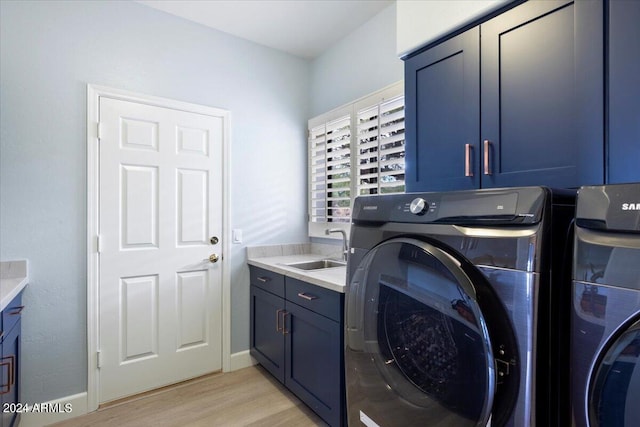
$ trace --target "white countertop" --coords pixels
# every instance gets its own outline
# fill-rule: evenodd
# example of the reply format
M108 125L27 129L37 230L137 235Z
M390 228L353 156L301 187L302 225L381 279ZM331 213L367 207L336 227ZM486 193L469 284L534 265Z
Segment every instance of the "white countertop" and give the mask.
M302 270L286 265L294 263L318 260L327 259L327 256L315 253L308 253L306 254L298 254L284 255L249 258L247 262L251 265L262 268L297 279L328 289L341 293L345 293L346 275L346 266L313 270Z
M28 282L28 265L26 260L19 260L15 261L10 261L0 262L0 311L4 310L9 303L24 289Z

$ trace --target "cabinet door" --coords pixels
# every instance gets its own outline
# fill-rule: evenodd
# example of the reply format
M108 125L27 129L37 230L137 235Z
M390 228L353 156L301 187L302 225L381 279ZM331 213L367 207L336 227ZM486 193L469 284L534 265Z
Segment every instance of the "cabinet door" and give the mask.
M482 187L537 185L564 187L603 183L604 178L603 141L603 3L599 0L587 1L531 1L518 6L492 19L481 25L481 140L487 142L487 175L483 159Z
M20 366L20 354L21 350L20 339L21 323L19 319L4 338L1 345L1 367L0 379L2 387L2 391L1 402L3 410L1 414L1 426L6 427L14 425L16 419L18 415L16 412L4 411L5 404L18 403L20 394L20 384L19 380Z
M266 369L280 381L284 383L285 363L285 345L283 332L284 314L284 299L264 291L255 286L250 286L250 320L251 324L250 331L250 354Z
M332 426L339 426L341 421L341 410L344 397L344 385L342 381L343 366L342 361L342 329L339 323L295 304L287 302L286 337L287 370L286 374L285 385L328 423Z
M640 182L640 21L640 1L610 0L609 6L609 106L608 183Z
M480 184L478 165L479 161L479 62L479 28L474 28L405 61L406 187L408 192L419 191L469 189L478 188Z

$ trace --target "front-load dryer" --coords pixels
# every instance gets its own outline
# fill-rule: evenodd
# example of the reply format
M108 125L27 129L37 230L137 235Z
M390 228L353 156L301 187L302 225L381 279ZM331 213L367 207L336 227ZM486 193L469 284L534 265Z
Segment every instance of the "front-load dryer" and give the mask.
M570 257L564 286L560 286L560 277L567 254L567 235L574 212L575 192L559 193L543 187L358 197L352 214L351 241L346 296L345 365L349 426L437 426L441 427L567 425L558 415L563 396L568 396L568 381L559 380L559 355L568 353L568 314L565 319L559 308L570 301Z
M574 426L627 427L640 427L640 183L580 188L578 193L576 217L575 250L573 273L571 340L571 402Z

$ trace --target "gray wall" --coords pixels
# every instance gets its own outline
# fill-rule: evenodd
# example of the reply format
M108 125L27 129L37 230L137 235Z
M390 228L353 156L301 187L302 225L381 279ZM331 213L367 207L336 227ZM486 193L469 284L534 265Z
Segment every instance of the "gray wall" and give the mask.
M306 241L306 123L307 119L402 79L402 63L395 55L395 4L386 9L311 63L151 9L133 2L97 1L0 1L0 11L0 260L29 258L31 279L23 300L27 306L23 318L23 402L42 402L86 391L86 84L90 83L231 110L232 117L231 154L231 225L244 231L244 244L232 246L231 285L232 354L249 348L249 293L245 246Z

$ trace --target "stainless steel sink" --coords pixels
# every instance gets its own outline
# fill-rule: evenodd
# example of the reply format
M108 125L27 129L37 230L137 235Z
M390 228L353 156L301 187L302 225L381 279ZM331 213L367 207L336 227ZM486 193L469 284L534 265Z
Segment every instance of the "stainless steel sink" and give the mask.
M322 259L324 260L319 260L302 262L287 264L287 266L303 270L314 270L325 269L329 268L342 267L346 265L346 263L341 261L326 259Z

